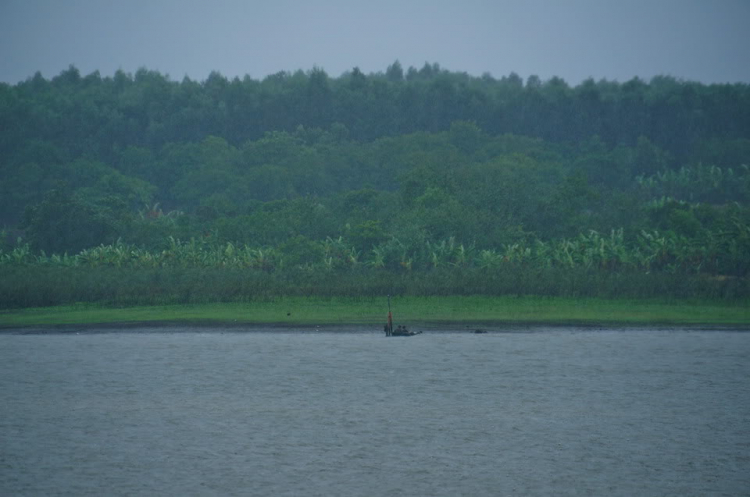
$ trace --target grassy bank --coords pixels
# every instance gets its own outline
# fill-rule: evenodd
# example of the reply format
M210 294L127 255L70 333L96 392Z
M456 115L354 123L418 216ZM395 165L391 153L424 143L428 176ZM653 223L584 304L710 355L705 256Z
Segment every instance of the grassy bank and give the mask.
M750 325L750 305L745 301L697 301L613 300L578 298L452 296L448 297L402 297L392 299L395 322L408 324L451 323L458 325L469 325L486 323L607 324L647 325L652 324L715 325L738 326ZM387 305L385 298L319 298L289 297L254 302L130 307L109 307L90 304L0 311L0 327L8 328L40 325L93 324L139 322L179 322L311 325L338 324L365 324L379 327L385 320Z

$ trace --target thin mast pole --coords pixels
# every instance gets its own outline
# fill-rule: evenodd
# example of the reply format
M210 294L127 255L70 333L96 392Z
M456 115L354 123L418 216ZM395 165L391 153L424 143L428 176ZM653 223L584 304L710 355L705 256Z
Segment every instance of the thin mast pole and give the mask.
M391 336L392 335L393 327L392 317L390 299L390 295L388 295L388 331L387 336Z

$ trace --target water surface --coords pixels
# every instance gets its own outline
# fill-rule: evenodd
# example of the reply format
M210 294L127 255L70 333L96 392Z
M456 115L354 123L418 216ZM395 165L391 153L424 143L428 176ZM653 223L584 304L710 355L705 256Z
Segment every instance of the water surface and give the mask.
M0 334L0 495L324 495L328 496L431 495L750 495L750 333L728 331L539 329L526 333L428 333L412 338L386 338L375 332L250 332L235 330L134 330L43 335Z

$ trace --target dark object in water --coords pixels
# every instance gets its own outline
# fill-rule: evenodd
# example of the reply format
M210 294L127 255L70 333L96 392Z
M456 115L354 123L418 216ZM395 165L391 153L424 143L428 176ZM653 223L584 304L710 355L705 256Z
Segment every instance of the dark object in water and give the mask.
M473 332L476 334L484 334L488 333L487 330L481 329L477 329Z
M396 330L394 330L388 335L386 336L405 337L410 336L414 336L422 333L421 331L415 332L410 331L404 326L399 325Z
M387 336L401 337L414 336L422 333L422 331L414 332L410 331L404 326L400 325L394 330L391 323L387 323L384 327L384 331Z
M394 331L393 326L392 315L390 305L390 294L388 297L388 310L387 321L384 327L384 332L387 337L403 337L414 336L422 333L421 331L417 332L412 332L408 330L405 326L399 325Z

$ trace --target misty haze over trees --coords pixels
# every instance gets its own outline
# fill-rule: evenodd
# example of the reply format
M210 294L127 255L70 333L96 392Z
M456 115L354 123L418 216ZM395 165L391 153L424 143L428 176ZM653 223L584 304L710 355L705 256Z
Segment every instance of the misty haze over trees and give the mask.
M74 66L48 81L38 74L17 85L0 84L0 221L2 227L0 300L13 307L95 299L108 302L226 300L273 294L458 293L629 296L746 296L750 254L750 88L745 84L706 85L665 77L619 82L589 80L573 88L559 78L475 77L442 69L435 63L405 70L397 61L381 73L365 75L356 68L334 79L319 69L276 74L263 79L227 79L214 72L203 82L176 80L147 69L102 78L98 73L82 76Z

